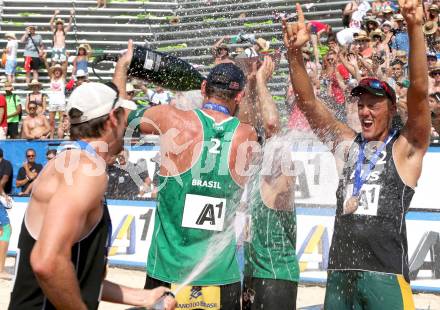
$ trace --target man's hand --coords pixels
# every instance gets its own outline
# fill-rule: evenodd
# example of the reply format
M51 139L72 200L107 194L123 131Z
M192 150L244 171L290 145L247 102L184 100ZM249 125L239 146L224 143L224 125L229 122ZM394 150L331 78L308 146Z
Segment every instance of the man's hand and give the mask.
M274 63L271 57L269 56L265 56L262 64L258 70L256 74L257 81L260 81L265 83L265 85L272 76L274 69Z
M133 41L130 39L128 42L127 49L121 56L118 61L116 65L117 66L122 66L126 68L127 69L129 68L133 55Z
M75 10L73 9L70 10L70 14L71 16L75 15Z
M171 310L175 309L176 304L176 300L171 296L167 296L165 294L165 293L171 291L167 288L163 287L159 287L151 290L143 290L142 293L144 300L143 304L147 309L152 308L155 304L159 302L162 297L165 296L164 301L164 307L163 309L167 310Z
M422 3L420 0L398 0L399 4L400 9L401 7L401 12L408 26L420 26L423 24L424 20L424 15Z
M303 12L299 3L296 3L296 10L298 18L298 22L292 23L288 23L287 19L283 18L282 20L283 40L286 47L289 51L297 51L309 41L311 36L310 33L310 29L311 29L310 25L306 25Z
M58 9L57 8L54 12L54 16L56 16L60 14L60 10Z

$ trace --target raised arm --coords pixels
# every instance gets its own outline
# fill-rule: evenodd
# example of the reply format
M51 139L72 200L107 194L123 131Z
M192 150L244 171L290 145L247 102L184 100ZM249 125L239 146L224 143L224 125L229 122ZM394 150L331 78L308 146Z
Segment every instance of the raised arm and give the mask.
M24 34L21 36L23 37L21 37L19 42L21 43L25 43L27 38L28 38L29 34L30 34L29 27L26 27L25 30Z
M50 28L53 33L55 30L55 26L54 22L56 17L60 12L58 9L56 10L55 10L53 15L50 20Z
M407 22L409 40L410 44L409 63L409 75L410 85L407 93L408 119L402 133L406 138L409 145L405 153L409 156L415 151L423 155L429 145L430 137L430 124L431 124L428 100L428 70L424 37L422 30L423 18L423 9L420 2L418 5L418 0L399 0L399 4L402 10L402 14Z
M64 29L65 33L68 33L71 29L73 18L73 17L75 13L76 12L73 9L70 11L70 15L68 23L65 27Z
M264 60L260 68L258 69L256 77L256 84L257 100L258 110L261 115L265 132L266 138L270 137L278 132L280 128L279 119L279 115L276 104L273 99L271 94L267 86L268 82L272 76L274 69L274 64L272 58L269 56L265 56Z
M298 23L288 23L283 19L283 33L284 43L288 51L287 52L289 64L291 81L296 94L298 107L301 109L308 120L310 125L323 143L334 142L333 150L339 142L346 140L352 140L355 136L355 132L347 126L338 121L319 99L317 99L314 93L312 84L305 68L301 51L301 47L310 40L310 27L305 25L304 16L301 7L297 2L296 7L298 15Z

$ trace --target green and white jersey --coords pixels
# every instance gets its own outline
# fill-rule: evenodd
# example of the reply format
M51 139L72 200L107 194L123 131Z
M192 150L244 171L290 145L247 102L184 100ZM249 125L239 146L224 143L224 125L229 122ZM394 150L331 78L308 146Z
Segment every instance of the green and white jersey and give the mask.
M261 181L258 175L249 187L249 196L246 200L249 202L250 222L248 229L248 240L245 240L245 277L285 280L299 282L299 266L296 254L296 216L295 209L291 210L276 210L266 206L261 197L260 188Z
M203 147L197 161L191 169L176 176L167 177L159 176L159 183L158 202L155 217L155 225L147 263L147 272L150 277L171 283L181 283L193 270L207 254L215 255L205 271L190 284L194 285L222 285L240 281L240 275L236 255L236 244L234 230L231 228L242 190L234 181L229 170L229 156L232 138L239 124L239 120L233 116L217 124L213 118L201 110L195 110L203 129ZM212 240L227 240L224 249L219 253L212 253Z

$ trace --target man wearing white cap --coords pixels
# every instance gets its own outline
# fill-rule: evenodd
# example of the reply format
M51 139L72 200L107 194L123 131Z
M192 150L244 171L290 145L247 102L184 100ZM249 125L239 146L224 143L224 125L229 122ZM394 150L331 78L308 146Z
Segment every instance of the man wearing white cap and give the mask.
M104 280L105 276L108 250L111 245L111 220L104 196L108 179L106 167L123 148L123 140L129 110L137 108L134 103L119 96L119 92L114 84L86 83L77 88L71 95L67 109L71 123L70 131L72 139L77 141L64 146L56 157L49 162L34 183L32 195L26 213L26 221L23 222L18 244L20 252L14 287L11 296L9 309L97 309L101 298L107 301L145 307L149 308L168 292L167 288L161 287L151 290L129 288ZM125 95L127 56L122 56L117 64L113 81L120 87L121 93ZM171 297L166 297L164 309L174 309L175 303ZM131 44L128 50L132 52Z
M9 32L5 34L5 36L8 41L6 48L7 58L5 68L5 73L7 76L7 80L12 83L14 82L17 63L17 56L18 42L16 38L14 33Z

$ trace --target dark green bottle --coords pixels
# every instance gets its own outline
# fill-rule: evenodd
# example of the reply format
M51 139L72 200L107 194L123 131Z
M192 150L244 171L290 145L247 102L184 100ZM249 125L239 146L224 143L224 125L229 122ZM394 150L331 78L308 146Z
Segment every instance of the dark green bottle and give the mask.
M140 46L135 46L132 60L128 72L128 76L145 80L161 86L166 89L177 91L186 91L199 89L204 78L195 68L185 61L169 54L159 52Z

